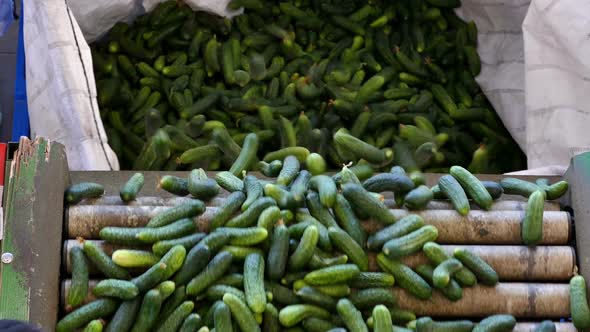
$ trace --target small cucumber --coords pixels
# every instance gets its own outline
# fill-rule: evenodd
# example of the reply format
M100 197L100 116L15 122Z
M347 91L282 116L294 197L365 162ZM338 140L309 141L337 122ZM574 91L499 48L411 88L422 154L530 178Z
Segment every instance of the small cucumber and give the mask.
M389 307L395 306L397 302L390 289L384 288L369 288L367 289L360 290L354 293L349 296L349 300L354 304L356 308L361 309L369 309L379 304L387 305Z
M484 186L490 194L491 198L495 200L500 198L504 192L503 188L502 187L499 183L492 181L481 181Z
M102 319L95 319L97 320L93 320L88 323L82 332L103 332L104 322Z
M395 220L394 216L390 213L389 209L383 204L384 203L373 196L359 184L346 183L342 185L342 193L355 210L359 210L380 222L386 224L393 224Z
M434 321L429 317L422 317L416 321L416 331L422 331L459 332L471 332L476 324L468 320L448 321L444 321L440 322Z
M265 289L273 295L273 301L274 301L282 305L289 305L299 303L299 298L295 294L292 289L286 287L280 284L272 282L265 281Z
M146 271L142 274L130 280L136 285L140 292L143 292L153 287L161 281L165 275L167 267L165 263L159 262Z
M70 259L72 267L72 274L71 285L66 300L66 305L69 309L80 306L86 297L88 292L88 283L89 279L88 264L82 248L77 246L70 251Z
M93 289L93 294L98 297L111 297L118 298L124 300L131 300L136 297L140 293L136 285L130 281L114 279L102 279Z
M335 183L331 177L324 175L318 175L312 177L309 182L309 189L316 190L319 194L320 201L325 207L329 208L333 207L336 200L337 189Z
M443 295L447 298L452 301L457 301L461 299L463 294L461 286L453 279L451 279L448 285L440 290ZM415 271L424 279L431 284L433 284L434 267L428 265L423 264L416 266Z
M506 177L508 178L503 178L500 182L500 184L503 189L505 194L514 195L519 195L527 198L533 193L538 190L542 190L539 186L531 182L515 178Z
M188 190L191 195L195 198L203 200L208 200L216 196L219 192L220 188L216 181L207 177L207 175L203 169L196 169L189 172L188 183Z
M196 230L196 226L193 220L188 218L184 218L176 221L170 224L163 226L159 227L145 228L136 234L137 239L144 243L151 244L164 240L168 240L178 238L192 233Z
M532 193L529 197L522 225L522 240L526 245L533 246L537 244L542 240L543 234L543 216L545 196L543 192L539 190Z
M98 299L83 306L68 314L58 322L55 328L56 332L65 332L74 331L88 324L90 321L104 317L108 317L116 311L119 305L119 301L107 298L105 299Z
M205 205L202 201L198 200L191 200L191 201L168 209L162 212L151 218L146 227L161 227L169 224L183 218L192 218L201 214L205 211Z
M278 175L276 180L277 184L286 186L290 184L295 178L299 172L300 168L300 161L294 156L290 155L283 159L283 167Z
M227 196L224 201L222 205L218 207L215 213L211 218L210 223L210 229L214 230L225 225L225 224L235 212L239 210L240 206L244 203L246 199L246 195L240 191L236 191Z
M335 203L332 208L334 214L341 227L360 245L362 246L365 244L367 236L353 210L349 203L343 195L337 194Z
M239 155L237 157L229 170L229 172L236 176L241 176L243 171L249 170L253 165L256 159L256 155L258 151L259 141L258 137L255 133L251 133L246 136Z
M142 298L143 297L139 296L134 299L130 301L126 301L121 304L115 313L106 327L104 332L129 331L134 323L136 316L140 308L142 302Z
M217 233L218 232L224 233L230 236L229 244L237 246L249 246L256 245L260 243L265 240L268 236L268 232L265 228L261 227L248 227L242 228L224 227L217 229Z
M174 176L169 175L165 175L160 179L158 184L159 188L160 188L178 196L184 196L188 195L188 183L186 179Z
M221 302L220 304L215 307L214 314L214 321L215 331L222 332L233 332L232 321L231 316L231 312L229 308L225 303Z
M262 197L263 193L263 188L260 182L256 177L251 175L245 176L243 181L244 183L244 188L246 192L246 200L242 203L241 207L241 211L246 211L250 205L252 205L258 198Z
M410 178L404 174L396 173L381 173L371 177L363 182L363 187L367 190L373 192L380 192L391 191L396 194L401 193L406 193L414 188L414 184Z
M432 278L434 286L440 289L447 287L449 284L453 275L463 268L462 263L456 259L452 258L447 260L446 260L440 264L434 269Z
M464 190L456 179L450 175L444 175L439 179L439 183L438 185L442 193L448 198L449 198L455 209L458 213L462 215L466 215L469 213L470 209L469 201L466 194Z
M135 173L125 184L121 189L120 194L121 199L125 202L128 202L134 200L139 192L142 188L144 184L144 175L141 173Z
M323 226L328 227L339 227L336 221L330 212L330 210L321 204L318 194L313 191L308 191L306 198L307 207L311 215L319 221Z
M171 240L166 240L157 242L153 244L152 249L153 253L158 256L162 256L167 253L170 249L176 245L180 245L184 246L186 250L190 250L192 248L205 237L205 233L197 233L175 239Z
M312 175L306 170L301 170L297 176L292 182L290 187L290 191L294 198L297 203L300 203L304 201L306 192L308 191L309 182Z
M65 195L65 199L68 204L75 204L79 202L84 199L91 198L96 198L101 197L104 193L104 187L100 184L88 182L81 183L75 184L67 188Z
M333 139L335 144L341 148L351 152L355 156L359 159L363 159L373 164L380 165L393 157L393 153L392 150L381 150L351 135L339 130L334 135Z
M160 258L151 252L143 250L123 249L119 249L114 251L111 257L114 263L121 267L128 268L148 268L152 266L158 262Z
M569 185L567 181L561 181L557 182L549 186L545 189L546 195L548 200L552 200L560 198L560 197L566 193L569 187Z
M429 187L424 185L420 185L406 194L404 197L404 204L411 210L419 210L425 208L428 203L433 199L433 194Z
M246 297L245 293L241 290L237 288L231 286L225 285L214 285L208 288L206 292L207 299L214 301L222 300L224 294L229 293L233 294L242 300L246 302Z
M379 304L373 308L372 314L373 322L373 332L389 332L393 331L393 325L391 315L389 310L385 305Z
M413 295L420 299L425 300L429 299L432 295L432 289L427 282L409 267L396 260L389 259L383 254L381 253L377 255L377 263L383 270L393 275L398 285Z
M378 231L370 236L367 241L367 248L371 250L381 250L382 246L387 242L395 238L398 238L421 228L424 224L423 218L417 215L408 215L395 223L389 226Z
M289 270L294 271L300 271L308 263L312 256L316 247L318 241L319 235L317 227L312 225L307 228L304 232L298 245L296 249L293 253L289 258L287 267L288 266Z
M271 162L277 160L284 160L286 157L291 155L296 157L300 163L305 162L306 159L310 152L307 148L303 147L290 147L286 148L267 153L263 159L266 162Z
M230 192L243 191L244 187L243 181L234 175L230 172L226 171L218 172L215 179L220 186Z
M472 332L505 332L512 331L516 325L516 321L514 317L510 315L494 315L484 319L473 328Z
M247 304L254 313L263 313L266 307L266 295L264 287L264 273L265 265L263 256L259 253L251 253L246 258L244 262L244 291L246 296Z
M229 243L231 238L229 234L221 232L214 231L206 236L199 244L205 245L209 248L211 252L216 252L220 250L224 246Z
M128 271L116 265L106 253L92 242L90 241L84 241L83 246L83 251L86 256L96 268L106 276L110 278L119 279L129 279L130 275Z
M369 331L363 319L362 314L355 306L350 300L344 298L339 300L337 304L337 311L340 317L349 331L354 332L367 332Z
M426 225L412 232L397 238L392 239L386 242L383 246L383 253L394 260L420 251L425 243L433 241L438 237L438 230L433 225Z
M173 290L172 294L165 296L169 291L165 292L163 291L161 286L169 282L175 286L174 282L168 281L160 284L156 289L160 290L162 296L165 301L162 306L160 312L159 311L157 322L161 323L182 303L186 300L185 286L181 286Z
M368 257L362 247L349 235L344 231L338 227L329 227L328 229L330 240L334 245L337 248L342 252L347 255L351 262L357 265L361 271L367 271L369 267Z
M336 301L331 297L319 291L314 288L309 286L305 286L296 291L296 295L305 303L314 305L331 310L334 310L336 307Z
M177 286L181 286L187 283L200 272L204 269L208 262L211 256L211 252L208 246L201 244L197 244L190 249L187 254L184 262L182 266L176 274L173 280Z
M456 248L454 252L454 257L458 259L462 264L474 273L481 282L485 285L492 286L498 283L498 276L494 269L482 259L468 250L460 248Z
M493 201L491 196L481 182L476 177L463 167L459 166L452 166L450 169L450 174L459 182L466 192L474 201L478 205L485 210L489 210L491 206Z
M296 209L303 202L297 201L290 191L284 189L279 185L274 184L270 183L266 183L263 188L265 196L269 197L275 200L279 208L284 209Z
M140 245L144 244L135 236L146 228L140 227L112 227L108 226L110 227L105 227L100 230L99 235L101 239L113 244L118 244L130 246Z
M186 317L178 331L181 332L193 332L198 330L202 325L202 321L201 317L197 314L195 313L191 313Z
M157 314L160 310L163 301L163 297L157 289L152 289L147 292L144 297L135 322L130 332L146 332L150 331L155 324L157 320L158 315Z
M349 281L350 286L359 289L381 287L391 287L395 284L395 279L392 274L381 272L361 272L361 273Z
M235 227L235 228L251 226L255 224L262 211L271 206L275 206L276 204L275 200L269 197L262 197L254 202L247 210L240 214L230 219L225 225L225 227Z
M287 327L292 327L296 325L305 319L311 317L315 317L319 318L326 319L330 318L330 312L320 307L314 305L306 304L293 304L295 305L290 305L283 308L279 311L279 320L282 326Z
M326 162L322 156L320 154L316 153L311 153L306 159L306 167L309 172L313 175L320 175L326 172L327 169Z
M336 265L313 271L306 274L304 278L305 282L313 286L317 286L328 285L334 284L342 282L346 282L357 277L360 273L358 266L354 264L343 264L339 265Z
M267 275L270 280L277 281L284 275L289 255L289 232L286 226L280 221L274 228L271 238L267 259Z
M588 303L587 296L586 283L584 277L580 275L577 275L570 279L569 285L570 297L571 316L575 327L580 330L586 330L590 328L590 309Z
M204 291L212 284L226 274L230 267L232 262L232 255L226 252L220 252L208 263L206 267L189 282L186 288L187 295L198 295Z
M253 314L250 310L246 303L234 295L229 293L223 296L223 302L229 307L232 314L241 330L243 331L260 332L261 330Z
M265 332L272 332L280 330L279 313L276 307L272 303L267 303L263 318L263 323L262 330Z

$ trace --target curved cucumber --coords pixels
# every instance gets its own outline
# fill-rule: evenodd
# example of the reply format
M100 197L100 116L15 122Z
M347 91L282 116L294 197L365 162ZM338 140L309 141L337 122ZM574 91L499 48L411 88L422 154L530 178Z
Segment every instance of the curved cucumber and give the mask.
M385 243L383 247L383 252L390 258L400 258L420 251L425 243L433 241L438 237L438 230L433 225L426 225L417 230L414 231L401 237L392 239Z
M544 203L545 199L543 191L536 191L530 195L527 204L524 218L522 224L522 228L521 233L523 242L529 246L538 244L542 240L543 234L543 225Z
M465 192L459 183L455 178L450 175L444 175L439 179L439 183L438 185L441 191L445 196L449 198L455 209L458 213L462 215L466 215L469 213L470 209L469 201Z
M452 166L450 169L450 173L461 185L465 190L468 195L474 200L474 202L485 210L489 210L492 204L493 200L491 196L487 190L480 181L476 177L463 167L457 166Z
M144 184L144 175L141 173L135 173L124 185L121 189L120 194L121 199L125 202L128 202L134 200L139 192L142 188Z
M588 303L587 296L586 285L584 277L578 275L573 277L570 281L569 285L570 291L570 300L571 314L573 322L576 328L580 330L587 330L590 326L590 309Z

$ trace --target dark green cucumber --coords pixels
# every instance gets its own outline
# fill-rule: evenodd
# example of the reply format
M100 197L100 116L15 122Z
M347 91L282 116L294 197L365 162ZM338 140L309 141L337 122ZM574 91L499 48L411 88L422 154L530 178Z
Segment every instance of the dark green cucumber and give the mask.
M165 175L160 179L159 184L159 188L163 189L175 195L180 196L184 196L188 195L188 183L186 179L174 176L169 175Z
M536 245L542 240L543 234L543 221L544 209L545 193L539 190L534 192L529 196L523 221L521 233L523 242L527 245L532 246Z
M452 301L457 301L461 299L463 294L461 286L453 279L451 279L448 285L440 290L443 295L447 298ZM424 279L431 284L433 284L434 267L428 265L423 264L416 266L415 271Z
M484 186L490 194L491 198L495 200L501 197L504 192L503 188L502 187L499 183L492 181L481 181Z
M336 301L331 297L309 286L305 286L296 291L296 295L305 303L319 306L333 311L336 307Z
M220 186L225 189L231 192L243 191L244 187L243 181L231 173L227 171L223 171L218 173L215 177L215 179Z
M170 224L163 226L159 227L145 228L136 234L136 238L144 243L151 244L155 243L159 241L175 239L192 233L196 230L196 226L193 220L188 218L184 218L176 221Z
M424 220L420 216L416 215L408 215L395 223L389 226L378 231L370 236L367 241L367 245L368 249L373 250L380 250L385 243L395 238L398 238L421 228L424 224Z
M337 310L338 314L350 332L367 332L369 331L363 319L362 314L355 306L350 300L344 298L339 300L337 304Z
M348 256L349 260L358 266L361 271L367 271L369 266L368 257L362 247L347 233L338 227L329 227L328 230L331 241L335 247Z
M265 263L262 255L258 253L252 253L247 256L244 262L244 290L246 297L247 304L254 313L263 313L266 307L266 296L264 286L264 277Z
M132 300L140 293L136 285L130 281L114 279L102 279L93 289L93 294L98 297L111 297L118 298L124 300Z
M494 269L482 259L468 250L460 248L456 248L454 252L454 257L458 259L462 264L474 273L481 282L485 285L492 286L498 283L498 276Z
M223 302L229 307L233 317L242 331L260 332L261 330L253 314L248 307L246 303L234 295L229 293L224 295Z
M379 304L385 305L389 307L392 307L396 305L397 301L390 289L384 288L366 288L368 289L359 290L349 296L349 300L354 304L356 308L361 309L369 309Z
M182 218L192 218L201 214L205 211L205 205L202 201L198 200L192 200L192 201L170 208L162 212L151 218L146 227L159 227L167 225Z
M96 268L106 276L110 278L119 279L129 279L130 275L128 271L116 265L106 253L100 248L90 241L84 241L83 246L83 250L85 255Z
M240 206L244 203L246 199L246 195L241 191L237 191L232 193L226 197L224 203L218 207L215 213L211 218L210 225L211 230L224 226L225 224L235 212L239 210Z
M349 151L357 157L357 158L366 160L371 163L379 165L393 157L393 153L390 149L386 151L378 149L371 145L351 135L340 130L333 135L334 143L343 149Z
M141 173L135 173L125 184L121 189L120 194L121 199L125 202L133 201L137 195L142 188L144 184L144 175Z
M516 321L514 317L510 315L494 315L488 317L484 319L473 328L472 332L495 332L512 331L516 325Z
M380 287L389 287L393 286L395 282L395 278L391 274L382 272L361 272L361 273L349 281L350 286L358 289Z
M282 149L267 153L263 159L266 162L271 162L275 160L284 160L287 156L291 155L295 156L300 163L305 161L310 152L307 148L303 147L288 147Z
M434 321L429 317L422 317L416 321L416 331L429 331L452 332L471 332L476 324L468 320L448 321L442 321L440 322Z
M342 282L346 282L352 279L357 277L360 273L359 267L354 264L343 264L339 265L336 265L313 271L306 274L304 278L305 282L311 285L316 286L330 285Z
M104 317L108 317L116 311L119 305L119 301L107 298L105 299L98 299L83 306L68 314L58 322L55 328L56 332L65 332L74 331L88 324L90 321Z
M409 209L414 210L419 210L425 208L428 203L433 199L433 194L429 187L424 185L420 185L406 194L404 197L404 203Z
M300 168L300 161L294 156L290 155L283 159L283 167L278 175L276 180L277 184L286 186L290 184L296 177L299 172Z
M277 281L281 279L285 272L289 254L288 247L289 249L289 232L286 226L280 221L274 228L271 238L267 259L267 275L270 280Z
M339 227L336 221L330 212L325 206L321 204L320 199L318 194L312 191L308 191L306 198L307 207L311 215L327 228L330 227Z
M309 182L309 189L316 190L319 194L320 201L325 207L330 208L333 206L336 200L337 189L335 183L331 177L324 175L318 175L312 177Z
M70 259L72 267L72 272L71 285L66 300L66 305L69 310L82 304L88 293L88 284L89 276L87 260L81 247L77 246L70 251Z
M205 237L205 233L197 233L175 239L156 242L152 247L152 251L155 255L159 256L163 256L167 252L176 245L180 245L184 246L186 250L190 250L192 248L200 241Z
M484 209L489 210L492 204L492 197L480 181L476 177L463 167L459 166L453 166L450 170L450 174L458 181L465 190L468 195L473 199L475 203Z
M241 290L237 288L230 286L221 284L219 285L214 285L209 287L206 292L206 295L209 300L214 301L222 300L224 294L231 293L239 298L244 301L246 301L246 297L245 293Z
M423 247L423 251L426 256L434 265L438 265L451 257L439 244L432 242L427 242ZM477 281L476 277L473 272L468 269L464 267L464 268L457 272L454 277L463 286L471 286L475 285Z
M514 195L519 195L527 198L533 193L538 190L542 190L539 186L531 182L515 178L503 178L500 182L505 194Z
M316 247L318 241L319 235L317 227L312 225L307 228L304 232L298 245L296 249L293 253L289 258L287 266L292 271L300 271L308 263L312 256Z
M200 273L195 276L188 284L186 288L186 293L189 295L197 295L206 290L206 288L222 277L228 270L232 262L232 255L222 251L215 256Z
M229 172L236 176L241 176L243 171L249 170L253 165L256 159L256 155L258 150L259 142L258 136L253 133L249 133L246 137L242 146L240 153L234 162L229 170Z
M261 184L256 177L251 175L244 176L244 188L246 192L246 199L241 206L241 211L246 211L250 205L263 195L263 189Z
M464 190L456 179L450 175L444 175L439 179L439 183L438 185L442 193L448 198L449 198L455 209L458 213L462 215L466 215L469 213L470 209L469 201L466 194Z
M373 192L380 192L391 191L397 194L400 193L406 193L414 188L414 184L411 179L404 174L396 173L381 173L371 177L363 182L363 187L367 190Z
M139 311L142 301L142 297L139 296L132 300L123 302L119 307L104 330L106 332L110 332L129 331L133 325L137 314Z
M230 219L225 225L227 227L246 227L254 225L262 212L268 207L276 205L276 201L269 197L262 197L254 202L247 210L240 214Z
M206 245L198 244L191 248L188 252L186 256L185 260L182 266L176 274L173 280L178 287L187 283L200 272L204 269L208 262L211 256L211 251Z
M197 314L195 313L191 313L186 317L178 331L181 332L193 332L198 330L202 325L202 321L201 317Z
M224 303L220 301L220 304L215 307L214 314L214 321L215 331L222 332L231 332L233 331L231 315L231 312L228 306Z
M391 224L395 222L395 218L390 212L388 208L379 200L372 195L360 185L351 183L342 184L342 193L355 210L355 211L359 210L378 221L385 224Z
M336 200L332 208L335 216L340 225L358 244L362 246L365 244L367 236L353 210L349 203L343 195L337 194Z
M394 238L386 242L383 246L383 252L390 258L397 259L420 251L425 243L436 240L438 236L438 230L433 225L426 225L412 232L397 238Z
M197 199L208 200L212 198L218 194L220 188L218 184L212 179L208 178L206 173L203 169L199 168L200 169L195 169L190 172L188 178L188 183L187 188L190 194Z
M79 202L84 199L91 198L98 198L104 194L104 187L100 184L88 182L83 182L72 185L68 187L65 193L65 199L68 204L75 204Z
M140 292L144 292L157 284L162 280L166 273L167 267L166 263L159 262L153 266L145 272L137 277L131 280L137 287Z
M432 295L432 289L427 282L409 267L396 260L391 260L381 253L377 255L377 263L383 270L393 275L398 285L406 290L413 295L420 299L425 300L429 299Z
M462 264L458 259L451 258L441 263L434 269L433 274L432 281L434 286L440 289L442 289L448 286L451 280L452 276L463 268Z

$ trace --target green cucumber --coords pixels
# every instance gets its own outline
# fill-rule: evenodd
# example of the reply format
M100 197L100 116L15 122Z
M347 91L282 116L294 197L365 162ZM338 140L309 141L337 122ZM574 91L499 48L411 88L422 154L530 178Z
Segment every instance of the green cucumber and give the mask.
M101 239L113 244L119 244L131 246L144 244L135 236L146 228L140 227L112 227L108 226L110 227L105 227L100 230L99 235ZM86 253L87 257L90 254Z
M500 184L503 189L505 194L512 195L519 195L528 198L532 193L541 189L539 186L531 182L515 178L506 177L508 178L503 178L500 182Z
M514 317L510 315L494 315L484 319L473 328L472 332L505 332L512 331L516 325L516 321Z
M251 175L245 176L243 181L244 183L244 188L246 192L246 200L242 203L241 207L241 211L246 211L250 205L252 205L258 198L262 197L263 193L263 188L260 182L256 177Z
M153 244L152 249L153 253L158 256L162 256L172 248L176 245L180 245L184 246L186 250L190 250L192 248L205 237L205 233L196 233L175 239L160 241Z
M416 321L416 331L424 331L457 332L471 332L476 324L468 320L449 321L445 321L441 322L434 321L429 317L422 317Z
M222 251L215 256L200 273L195 276L187 285L186 290L187 295L198 295L204 291L212 284L223 276L230 268L232 261L232 255Z
M215 180L208 178L206 172L201 168L190 171L188 179L188 190L191 195L195 198L203 200L208 200L216 196L219 192L220 187Z
M119 303L117 300L105 298L107 299L98 299L83 306L68 314L58 322L55 328L56 332L64 332L73 331L84 326L93 320L104 317L108 317L117 310Z
M462 288L454 279L450 279L450 281L446 287L439 289L443 295L447 298L452 301L457 301L461 299L463 295ZM416 266L415 271L424 279L431 284L433 284L434 267L428 265L423 264Z
M121 303L121 304L115 313L106 327L105 332L129 331L133 325L137 314L139 311L142 301L142 297L138 295L135 299Z
M118 298L124 300L131 300L136 297L140 293L136 285L130 281L114 279L102 279L93 289L93 294L98 297L111 297Z
M374 320L373 327L373 332L389 332L393 331L393 325L391 315L388 308L381 303L373 308L372 314L373 322Z
M121 201L128 202L134 200L139 192L142 188L144 184L144 175L141 173L135 173L124 185L121 189L120 193Z
M266 162L271 162L277 160L284 160L286 157L291 155L296 157L299 162L301 163L305 161L310 152L307 148L303 147L289 147L267 153L263 159Z
M77 246L72 248L69 254L72 267L72 272L71 285L66 300L66 306L70 309L81 305L86 297L88 292L88 283L89 279L88 264L87 260L81 247Z
M422 248L425 255L435 266L452 257L438 244L433 242L427 242ZM475 274L465 267L457 272L454 277L462 286L472 286L476 284L477 280ZM463 262L464 266L466 264Z
M564 195L567 191L569 187L569 185L567 181L561 181L557 182L549 186L545 189L546 195L548 200L552 200L557 199Z
M305 319L310 317L314 317L326 319L330 318L330 312L320 307L314 305L306 304L293 304L295 305L290 305L283 308L279 311L279 320L282 326L287 327L292 327L296 325Z
M263 256L259 253L252 253L247 256L244 263L244 289L248 306L255 313L263 313L266 307L266 296L264 288L264 273L265 265Z
M175 331L179 329L186 317L188 317L192 311L195 305L193 301L186 301L181 304L167 317L156 331L158 332L171 331Z
M390 213L389 209L379 200L373 196L359 184L349 183L342 184L342 193L355 210L356 211L358 210L384 224L393 224L395 220L394 216Z
M217 232L221 232L230 236L230 240L229 243L236 246L247 246L256 245L260 243L265 240L268 236L268 232L265 228L261 227L249 227L241 228L227 227L217 228Z
M143 250L123 249L119 249L114 251L111 257L114 263L121 267L128 268L148 268L157 263L161 259L151 252Z
M164 240L168 240L178 238L192 233L196 230L196 226L193 220L188 218L184 218L176 221L170 224L163 226L159 227L145 228L136 234L137 239L144 243L151 244Z
M267 259L267 275L270 280L277 281L281 279L285 272L289 254L289 232L286 226L280 221L274 228L271 238Z
M392 239L386 242L383 246L383 252L390 258L397 259L420 251L425 243L436 240L438 236L438 230L433 225L426 225L412 232L397 238Z
M543 216L545 196L542 191L535 191L529 196L524 217L522 224L522 228L521 232L523 241L526 245L533 246L537 244L542 240L543 234Z
M414 210L419 210L425 208L428 203L433 199L433 194L429 187L424 185L420 185L406 194L404 197L404 203L409 209Z
M175 288L173 292L168 296L163 296L166 295L162 291L160 286L168 282L165 282L160 284L156 289L160 290L162 296L165 301L162 305L160 312L159 311L157 322L161 323L182 303L184 302L187 296L185 291L186 287L182 286ZM175 285L172 281L171 284Z
M346 282L357 277L360 273L358 266L354 264L343 264L339 265L336 265L313 271L306 274L304 278L305 282L313 286L318 286L329 285L338 283L342 282Z
M349 331L354 332L368 332L368 328L365 323L363 319L362 314L354 305L350 300L343 298L338 301L337 306L337 311L340 317Z
M320 199L318 194L312 191L308 191L306 198L307 207L311 215L318 220L321 224L327 228L330 227L339 227L336 221L330 212L330 210L320 203Z
M232 193L226 197L223 204L217 208L215 214L211 217L210 224L210 229L214 230L225 225L225 224L235 212L239 210L240 206L244 203L246 199L246 195L241 191L237 191Z
M226 171L218 172L215 179L220 186L230 192L243 191L244 187L243 181L234 175L230 172Z
M206 289L206 294L207 298L211 301L217 301L222 300L224 294L231 293L239 298L244 301L246 301L246 297L245 293L241 290L237 288L231 286L225 285L214 285Z
M157 320L158 315L157 314L160 310L163 301L163 297L157 289L153 289L148 291L144 297L135 322L130 332L144 332L150 331L155 324Z
M271 206L276 206L276 201L269 197L262 197L254 202L247 210L240 214L230 219L225 225L225 227L234 227L238 228L251 226L255 224L262 211Z
M192 332L196 331L202 326L202 322L201 318L198 314L194 313L191 313L186 317L178 331L181 332Z
M454 252L454 257L458 259L462 264L474 273L481 282L485 285L492 286L498 283L498 276L494 269L482 259L470 251L466 249L456 248Z
M360 245L362 246L365 244L367 236L353 210L349 203L343 195L337 194L335 203L332 208L334 214L341 227Z
M463 268L462 263L458 260L453 258L449 258L451 259L446 260L440 264L434 269L433 274L432 280L434 286L440 289L447 287L449 284L453 275Z
M384 288L366 288L368 289L359 290L349 296L349 300L353 303L356 308L361 309L369 309L379 304L382 304L391 307L395 306L397 302L390 289Z
M414 184L411 179L404 174L396 173L381 173L371 177L363 182L363 187L367 190L373 192L380 192L391 191L396 194L401 193L406 193L414 188Z
M325 207L330 208L333 206L336 200L337 189L335 183L331 177L324 175L318 175L312 177L309 182L309 187L310 189L318 191L319 195L320 201Z
M373 164L381 164L393 157L393 154L391 150L386 151L378 149L371 145L351 135L339 130L334 135L333 139L335 144L341 148L350 152L360 159L363 159Z
M231 315L231 312L229 308L225 303L221 302L220 304L215 307L214 314L214 321L215 331L222 332L231 332L233 331Z
M575 327L580 330L587 330L590 326L590 309L588 304L586 286L584 277L580 275L576 275L570 279L569 285L571 314L572 319Z
M301 170L297 176L293 181L290 186L290 191L294 198L296 202L300 203L304 201L306 192L308 191L309 182L312 175L306 170Z
M299 303L299 298L295 294L292 289L286 287L280 284L272 282L265 281L265 289L273 295L273 300L282 305L289 305Z
M342 252L347 255L349 259L352 263L356 264L361 271L367 271L369 267L368 257L362 247L349 235L344 231L338 227L329 227L328 230L330 239L333 244L337 248Z
M72 185L68 187L65 193L65 199L68 204L76 204L84 199L101 197L104 193L104 187L100 184L88 182L83 182Z
M360 272L357 276L353 278L348 282L350 286L359 289L380 287L391 287L395 284L395 279L392 274L381 272Z
M182 218L192 218L201 214L205 211L205 205L202 201L198 200L192 200L192 201L170 208L162 212L151 218L146 227L161 227L169 224Z
M463 167L459 166L452 166L450 169L450 173L461 185L465 190L468 195L474 200L474 202L485 210L489 210L491 206L493 201L491 196L483 185L476 177Z
M159 188L163 189L175 195L180 196L184 196L188 195L188 183L186 179L174 176L168 175L164 175L159 181Z
M367 241L367 248L371 250L381 250L382 246L387 242L395 238L398 238L421 228L424 224L423 218L417 215L408 215L395 223L389 226L378 231L370 236Z
M314 305L331 310L334 310L336 307L336 301L331 297L309 286L305 286L296 291L296 295L305 303Z
M445 196L449 198L453 206L458 213L462 215L466 215L469 213L470 209L469 201L466 194L464 190L456 179L450 175L444 175L439 179L439 183L438 185L441 191Z
M110 278L119 279L129 279L130 275L128 271L116 265L106 253L100 248L90 241L84 241L83 246L83 250L85 255L96 268L106 276Z
M190 249L187 254L184 262L182 266L178 271L174 277L173 280L177 286L181 286L187 283L200 272L204 269L208 262L211 256L211 252L208 246L201 244L197 244Z
M253 133L249 133L246 137L242 146L241 151L229 170L229 172L236 176L241 176L243 171L249 170L253 165L256 159L256 155L258 150L259 142L258 136Z
M393 275L396 281L397 285L406 290L411 294L422 300L428 300L432 295L432 289L427 282L409 267L396 260L391 260L381 253L377 255L377 262L381 269Z
M296 249L293 253L289 258L287 267L288 266L289 270L294 271L298 271L302 269L308 263L312 256L316 247L318 240L319 235L317 227L312 225L307 228L304 232L298 245Z
M223 296L223 301L230 309L232 315L235 319L238 325L242 331L260 332L261 330L253 314L248 307L246 303L234 295L229 293Z
M283 167L278 175L276 180L277 184L286 186L290 184L296 177L299 172L300 168L300 161L294 156L290 155L283 159Z
M278 316L279 314L277 309L272 303L267 303L263 318L263 324L262 331L267 332L275 332L280 330L280 324Z
M327 169L326 162L322 156L320 154L316 153L311 153L306 159L306 167L309 172L313 175L320 175L326 172Z
M556 332L556 326L553 322L549 320L544 320L546 321L542 321L540 324L536 326L534 331L532 332Z

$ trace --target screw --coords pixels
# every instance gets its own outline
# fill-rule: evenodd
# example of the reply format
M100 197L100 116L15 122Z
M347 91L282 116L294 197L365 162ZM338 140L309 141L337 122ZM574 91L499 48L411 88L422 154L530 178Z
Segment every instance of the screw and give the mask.
M1 255L1 259L2 263L6 264L10 264L13 260L14 257L12 253L6 252Z

